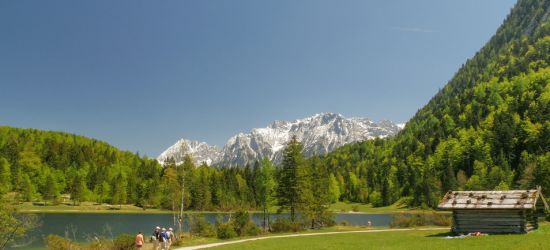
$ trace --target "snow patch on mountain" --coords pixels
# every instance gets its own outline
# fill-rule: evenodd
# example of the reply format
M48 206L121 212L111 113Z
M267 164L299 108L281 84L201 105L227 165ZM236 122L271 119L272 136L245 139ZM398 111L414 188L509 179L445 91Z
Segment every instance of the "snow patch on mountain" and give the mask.
M222 149L200 142L190 141L182 139L162 153L157 159L162 163L169 157L173 157L177 163L181 162L185 154L190 154L196 164L205 163L222 167L227 166L244 166L266 157L270 159L277 164L281 162L284 148L292 136L296 136L299 141L304 145L304 153L306 157L326 154L341 146L350 143L377 138L383 138L397 134L404 124L396 124L387 120L376 123L366 118L353 117L348 119L339 114L331 113L323 113L293 121L275 121L265 128L256 128L247 133L240 133L230 138Z

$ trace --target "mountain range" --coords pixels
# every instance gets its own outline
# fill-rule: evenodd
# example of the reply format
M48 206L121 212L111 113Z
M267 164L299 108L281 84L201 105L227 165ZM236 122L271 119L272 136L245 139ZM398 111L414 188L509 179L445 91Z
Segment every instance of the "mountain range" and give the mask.
M189 154L197 165L203 163L218 166L244 166L266 157L270 159L277 164L282 161L283 149L292 136L296 136L299 141L304 145L304 155L309 156L326 154L343 145L354 142L377 138L383 138L397 134L404 125L385 120L377 123L365 118L347 118L337 113L323 113L293 121L275 121L265 128L256 128L247 133L240 133L230 138L223 148L209 145L204 142L193 141L185 139L181 139L158 156L157 160L162 164L169 158L173 158L177 163L181 163L185 155Z

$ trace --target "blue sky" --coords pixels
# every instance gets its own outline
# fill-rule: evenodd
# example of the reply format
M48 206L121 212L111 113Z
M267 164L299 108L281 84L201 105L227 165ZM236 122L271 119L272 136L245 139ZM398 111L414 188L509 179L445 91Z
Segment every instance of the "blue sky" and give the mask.
M104 140L118 147L154 157L181 137L221 145L233 134L264 126L274 120L292 120L324 112L405 122L443 86L466 60L474 55L494 33L514 5L514 0L477 0L443 1L439 0L359 1L282 0L274 1L253 0L215 1L38 1L19 0L15 1L0 1L0 124L70 132Z

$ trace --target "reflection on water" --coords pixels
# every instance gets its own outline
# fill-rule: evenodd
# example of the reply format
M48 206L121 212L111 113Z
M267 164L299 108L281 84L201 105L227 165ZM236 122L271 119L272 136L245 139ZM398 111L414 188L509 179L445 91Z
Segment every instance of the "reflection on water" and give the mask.
M159 226L169 228L178 228L174 216L170 214L72 214L40 214L42 225L28 235L26 239L18 241L15 247L19 249L39 249L43 247L43 238L50 234L54 234L66 237L78 241L87 241L96 237L112 237L124 233L131 234L135 234L139 231L143 232L146 236L150 235L154 227ZM366 225L370 219L372 226L381 227L388 227L391 221L391 214L336 214L335 219L337 223L346 221L351 225ZM227 219L228 214L219 213L207 213L203 214L208 222L214 223L219 215L223 220ZM251 218L259 225L261 225L263 214L254 213ZM271 216L272 220L280 216L288 216L285 214ZM186 217L184 228L187 229L189 220Z

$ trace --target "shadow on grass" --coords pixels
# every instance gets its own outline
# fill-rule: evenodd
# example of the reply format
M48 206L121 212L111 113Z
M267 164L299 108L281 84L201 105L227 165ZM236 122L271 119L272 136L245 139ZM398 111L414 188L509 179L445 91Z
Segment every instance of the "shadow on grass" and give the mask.
M438 233L434 234L425 236L426 237L442 237L451 236L455 236L455 234L453 232L449 231L450 232L446 232Z

